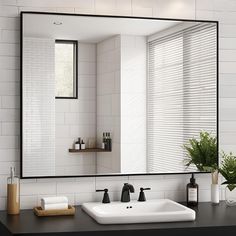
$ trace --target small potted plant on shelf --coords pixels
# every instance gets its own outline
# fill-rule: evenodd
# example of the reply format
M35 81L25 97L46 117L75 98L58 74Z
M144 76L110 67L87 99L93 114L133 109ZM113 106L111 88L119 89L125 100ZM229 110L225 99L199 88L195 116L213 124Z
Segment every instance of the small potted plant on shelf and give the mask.
M216 136L213 136L209 133L205 131L201 131L198 139L194 138L190 139L187 144L184 145L184 148L187 152L187 159L185 159L186 165L188 167L191 165L195 165L199 171L207 172L211 172L212 176L211 195L212 204L213 203L218 204L219 202L219 195L218 174L219 174L218 167L218 159L217 140Z
M236 205L236 156L233 155L231 151L228 155L224 152L222 152L222 157L221 168L219 168L219 170L221 174L225 179L226 181L221 184L226 185L225 192L225 197L226 203L228 206L232 206Z

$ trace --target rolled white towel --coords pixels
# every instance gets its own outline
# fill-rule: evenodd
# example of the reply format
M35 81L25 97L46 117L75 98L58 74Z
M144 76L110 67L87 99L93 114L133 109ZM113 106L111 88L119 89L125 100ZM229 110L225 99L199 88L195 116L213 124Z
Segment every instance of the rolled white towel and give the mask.
M68 204L66 203L58 203L54 204L42 204L41 206L43 210L64 210L68 209Z
M63 203L67 203L68 205L68 198L64 196L58 196L54 197L45 197L41 199L41 205L43 204L45 205L52 204Z

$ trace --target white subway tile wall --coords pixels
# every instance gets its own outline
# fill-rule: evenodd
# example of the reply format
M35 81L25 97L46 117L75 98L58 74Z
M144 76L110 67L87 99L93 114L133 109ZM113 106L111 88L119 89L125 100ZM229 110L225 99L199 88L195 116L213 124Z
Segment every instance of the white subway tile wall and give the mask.
M121 66L121 62L120 36L118 35L113 37L106 39L101 42L97 43L97 139L102 142L101 137L102 139L103 132L110 132L113 140L113 151L110 153L97 153L97 171L100 173L104 173L111 172L109 173L121 172L120 165L121 165L120 156L121 151L120 136L120 132L116 132L120 129L120 118L121 114L120 107L120 93L115 86L116 84L120 84L121 77L115 76L120 70Z
M55 98L54 94L55 88L55 43L53 39L37 38L25 37L23 41L24 49L23 48L24 55L23 59L24 73L23 89L24 99L23 104L24 108L23 113L23 128L28 131L23 134L23 151L24 159L23 172L25 177L34 175L39 176L44 175L48 176L55 175L55 168L56 164L55 159L55 121ZM38 82L44 80L43 84ZM41 142L42 138L45 142ZM40 73L38 69L38 68L40 68Z
M15 103L18 99L14 97L19 95L20 91L19 84L20 75L19 68L20 59L19 54L20 47L19 16L20 11L42 11L65 12L91 14L101 14L157 17L220 20L220 26L220 136L220 148L230 151L236 152L236 130L233 128L236 121L236 113L235 109L236 103L236 81L236 60L235 56L236 44L235 17L236 19L236 0L230 0L111 0L43 0L39 1L31 0L2 0L0 4L0 125L0 209L6 209L6 180L10 166L16 166L18 173L20 164L19 159L19 104ZM120 197L120 193L123 182L133 183L137 193L131 195L134 200L138 197L138 187L152 187L152 190L147 192L147 198L161 198L165 197L181 201L185 199L185 186L189 179L189 176L173 175L171 176L152 176L85 178L57 179L43 179L21 180L21 209L31 208L39 203L40 196L65 194L72 204L80 204L88 201L101 200L102 196L101 193L95 193L95 188L110 188L111 200L118 200ZM210 201L210 175L197 175L197 181L200 187L200 201ZM78 83L86 83L86 87L94 88L94 82L85 79ZM66 117L62 116L56 120L60 123L66 122ZM87 74L83 77L87 78L94 75ZM224 190L222 187L222 200L224 197Z
M72 154L68 152L68 148L74 148L74 143L80 136L88 146L88 139L96 136L96 63L95 65L96 57L96 45L94 44L78 43L78 71L79 75L78 82L78 99L56 99L56 171L56 175L82 175L85 173L94 174L96 169L95 161L96 155L95 153L85 154ZM80 165L83 163L84 168L82 170Z

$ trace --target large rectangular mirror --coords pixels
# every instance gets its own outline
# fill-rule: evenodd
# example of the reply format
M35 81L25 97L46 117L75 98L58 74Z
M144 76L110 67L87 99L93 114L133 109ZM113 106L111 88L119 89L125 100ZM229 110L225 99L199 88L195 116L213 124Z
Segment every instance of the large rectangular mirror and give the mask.
M57 177L111 175L182 173L198 171L191 165L187 170L184 162L186 155L183 146L190 138L197 137L202 129L217 135L217 81L218 63L217 22L143 18L131 17L94 16L48 13L22 12L22 143L21 178L42 177Z

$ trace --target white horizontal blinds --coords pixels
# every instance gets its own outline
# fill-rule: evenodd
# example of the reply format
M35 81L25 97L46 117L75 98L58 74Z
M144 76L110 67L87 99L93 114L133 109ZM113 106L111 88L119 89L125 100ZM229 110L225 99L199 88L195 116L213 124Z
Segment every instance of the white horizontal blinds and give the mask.
M216 49L216 29L215 24L202 24L192 28L189 30L184 31L184 59L185 57L184 66L184 140L185 142L190 138L194 136L198 136L200 130L206 130L215 134L216 132L216 75L216 58L217 54Z
M148 43L149 57L148 62L149 68L149 72L147 88L147 124L148 128L147 135L148 172L181 172L186 170L183 162L185 155L183 148L183 144L190 138L199 134L200 129L215 132L216 128L216 32L215 25L207 24L199 24L192 27L152 41Z
M177 171L179 164L177 164L179 158L183 156L183 152L179 147L183 142L183 95L183 41L182 34L175 34L170 37L150 42L148 46L149 54L149 66L148 91L147 125L148 127L147 141L148 163L148 172L160 172Z

